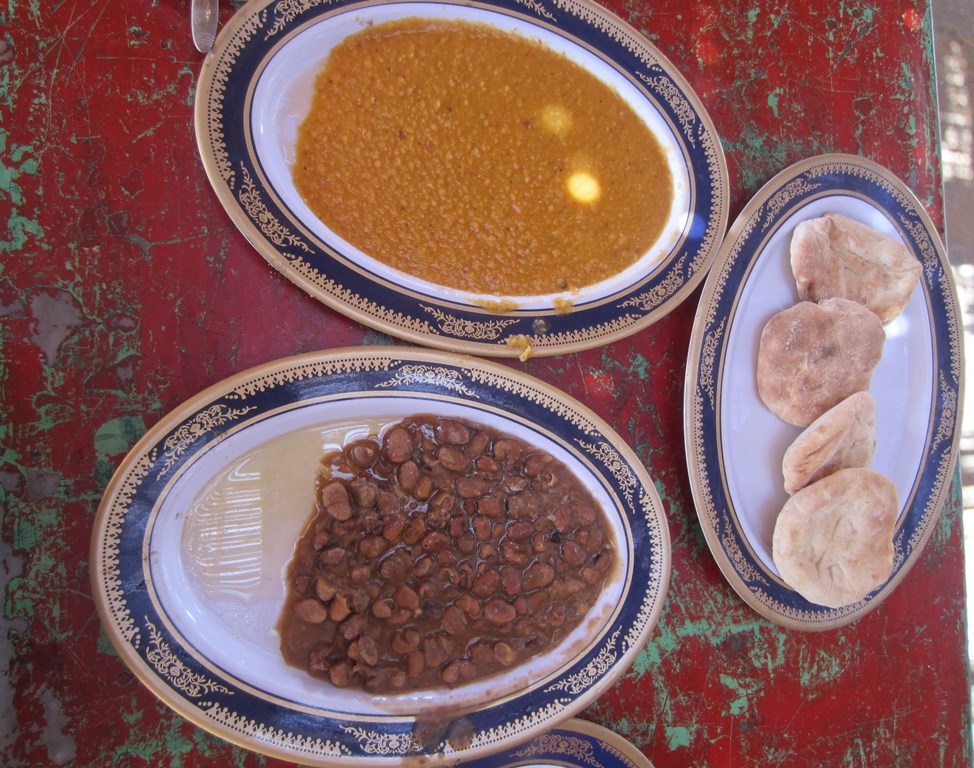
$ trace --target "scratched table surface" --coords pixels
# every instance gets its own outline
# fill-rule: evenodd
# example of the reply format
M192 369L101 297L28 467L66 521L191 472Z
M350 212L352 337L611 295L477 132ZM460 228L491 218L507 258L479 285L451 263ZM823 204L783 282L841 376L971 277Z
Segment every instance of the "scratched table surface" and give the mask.
M99 625L89 585L89 538L101 494L126 451L164 414L203 388L244 369L290 354L353 345L394 342L324 307L278 275L235 229L211 190L196 152L193 101L203 57L191 45L188 0L39 0L6 4L0 15L0 204L7 226L0 242L0 401L3 613L0 619L0 764L8 766L285 765L225 743L175 715L128 671ZM694 510L683 450L682 417L683 376L698 291L663 320L624 340L582 353L507 363L557 385L611 423L651 470L667 510L673 549L672 581L659 626L624 677L582 715L625 736L659 768L694 766L969 766L971 754L959 485L956 481L935 533L911 573L882 605L849 627L818 633L789 632L755 614L728 586L709 551ZM669 57L699 95L721 138L729 168L731 221L766 180L800 159L829 151L866 155L905 180L940 228L942 208L930 9L920 0L766 3L755 0L603 0ZM222 4L223 23L235 8Z

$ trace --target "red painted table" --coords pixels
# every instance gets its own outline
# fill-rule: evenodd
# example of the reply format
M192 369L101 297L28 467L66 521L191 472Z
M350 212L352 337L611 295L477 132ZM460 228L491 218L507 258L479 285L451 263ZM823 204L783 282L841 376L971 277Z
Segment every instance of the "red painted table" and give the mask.
M212 191L196 154L192 105L202 57L192 48L186 0L117 3L41 0L0 10L0 208L8 225L0 243L0 399L3 612L0 651L0 763L7 765L282 765L215 739L166 709L125 667L100 629L89 587L88 540L100 496L119 461L139 437L166 412L213 382L274 358L323 348L391 342L304 295L269 267L230 223ZM693 508L683 451L681 392L697 292L667 318L627 339L579 354L508 363L558 385L610 422L651 468L669 515L673 552L672 582L659 627L626 676L584 714L630 739L660 768L684 766L962 766L971 760L959 482L922 557L891 598L850 627L819 633L788 632L756 615L728 586L708 550ZM924 2L765 3L608 0L604 3L648 37L686 76L717 126L731 173L731 221L766 179L804 157L830 151L865 155L890 169L911 187L939 226L942 208L930 11Z

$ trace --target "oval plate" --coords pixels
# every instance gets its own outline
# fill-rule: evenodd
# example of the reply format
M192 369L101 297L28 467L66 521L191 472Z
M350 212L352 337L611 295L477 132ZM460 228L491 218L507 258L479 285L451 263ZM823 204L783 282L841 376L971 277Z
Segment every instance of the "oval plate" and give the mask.
M518 745L485 759L461 764L462 768L514 768L518 766L560 766L564 768L654 768L649 759L632 744L614 732L603 727L580 719L573 719L526 743Z
M905 576L931 534L945 502L957 454L962 386L962 326L953 278L939 236L918 200L898 178L869 160L847 155L825 155L800 162L775 177L751 200L729 232L704 287L691 338L685 395L686 452L696 509L709 546L729 583L760 614L785 627L813 630L831 628L851 622L879 604ZM796 223L835 210L902 240L923 266L920 285L901 315L886 326L886 343L870 389L877 402L877 450L871 467L894 480L902 506L894 538L894 568L887 582L862 601L836 610L810 603L782 582L771 558L771 540L776 516L787 499L780 466L786 448L801 430L778 419L758 398L755 375L759 337L769 317L799 301L789 259L789 244Z
M312 765L396 765L411 755L428 762L477 759L539 734L585 708L627 669L657 622L668 585L671 555L664 510L651 477L618 435L588 409L547 384L498 364L443 352L374 347L312 354L273 362L213 386L169 414L132 449L105 492L91 541L93 592L107 634L131 669L159 698L189 720L227 740L276 757ZM565 462L601 501L615 539L620 564L583 626L552 651L509 672L456 688L381 696L332 687L284 664L275 627L284 599L284 570L313 506L313 480L329 433L353 425L373 426L419 412L461 416L516 435L541 446Z
M196 133L203 166L223 206L240 230L271 265L318 300L373 328L419 344L489 356L555 355L600 345L638 331L665 316L701 282L711 264L727 224L728 181L725 157L712 123L686 81L645 37L603 8L585 0L566 4L493 0L473 5L462 3L293 2L289 0L258 0L243 7L221 32L201 71L196 100ZM391 273L329 232L303 205L290 182L288 142L306 111L313 80L331 45L369 22L408 15L477 20L544 40L612 82L670 138L672 167L678 167L687 208L672 217L677 226L659 261L612 284L607 290L576 300L571 312L559 312L554 301L498 314L455 292ZM304 107L288 94L289 88L304 96Z

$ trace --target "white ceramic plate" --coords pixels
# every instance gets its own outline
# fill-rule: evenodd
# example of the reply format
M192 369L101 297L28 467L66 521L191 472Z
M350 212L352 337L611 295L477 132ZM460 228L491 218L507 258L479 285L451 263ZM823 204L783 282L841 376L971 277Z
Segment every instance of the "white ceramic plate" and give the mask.
M518 766L581 768L654 768L649 759L632 744L617 734L601 726L579 719L573 719L525 743L517 745L484 759L462 764L462 768L514 768Z
M727 171L721 146L710 120L686 81L643 36L598 5L586 0L568 4L498 0L472 5L461 2L361 2L295 3L288 0L256 0L243 7L220 34L200 76L196 106L197 139L206 172L228 214L266 260L296 284L325 303L374 328L422 344L478 354L515 357L529 348L533 355L557 354L599 345L634 332L663 317L699 284L711 263L727 223ZM294 187L291 174L298 126L309 111L314 79L335 44L369 24L409 17L470 20L488 24L539 41L579 63L623 97L661 141L674 182L675 194L663 235L636 264L614 277L570 295L483 296L430 283L388 267L340 238L312 214ZM484 303L512 302L513 310L497 314L485 308ZM567 313L556 311L567 301L574 307Z
M617 434L585 408L548 385L500 365L442 353L377 347L326 352L274 362L215 385L171 413L150 431L124 461L103 498L92 539L93 590L106 631L122 657L146 685L176 711L220 737L277 757L315 765L397 764L407 756L434 762L483 757L552 727L588 705L627 668L657 622L669 579L669 542L663 506L645 469ZM505 673L456 687L382 696L333 687L283 663L276 626L285 596L284 570L311 511L315 472L325 449L417 412L459 416L519 436L560 458L588 486L606 512L620 563L579 628L550 652Z
M846 624L876 606L904 577L933 530L946 498L957 453L962 385L962 328L953 280L939 236L919 202L900 180L870 160L844 155L827 155L803 161L776 176L750 202L729 231L704 288L691 339L685 396L686 451L697 512L712 551L730 584L761 614L786 627L820 629ZM902 507L895 536L895 564L889 580L862 602L839 609L830 609L807 602L780 579L770 553L775 519L788 497L783 488L781 461L786 448L802 430L779 419L758 399L755 376L758 342L766 320L799 300L789 261L789 244L797 222L836 211L902 240L923 266L921 283L902 314L887 325L883 357L874 374L870 390L877 402L877 450L871 467L895 481Z

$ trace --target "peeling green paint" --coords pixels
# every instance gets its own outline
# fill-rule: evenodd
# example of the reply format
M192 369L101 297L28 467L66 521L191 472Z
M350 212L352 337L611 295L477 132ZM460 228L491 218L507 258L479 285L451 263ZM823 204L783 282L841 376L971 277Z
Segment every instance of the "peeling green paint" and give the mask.
M852 659L824 653L810 653L807 648L803 647L800 652L799 671L802 688L811 689L818 686L827 686L834 681L841 678L842 674L851 666Z
M641 381L645 381L647 379L651 365L650 361L640 354L636 353L634 356L629 368L629 371L636 374Z
M723 673L720 677L720 682L730 691L738 697L732 700L728 704L728 710L731 715L741 715L747 711L748 705L752 698L751 693L736 679Z
M117 657L118 655L117 651L112 643L108 638L104 631L100 628L96 648L98 654L108 656Z
M637 655L628 673L637 677L641 677L649 672L654 672L667 654L676 651L679 646L679 638L673 631L668 622L663 621L659 624L650 642L645 645ZM663 615L668 615L666 605L664 605Z
M128 28L129 38L129 45L138 46L146 44L147 42L148 33L143 28L136 25L133 25Z
M107 422L97 429L94 436L94 449L98 457L108 460L119 455L127 452L146 431L146 427L140 415L118 417Z
M693 738L691 733L691 729L685 726L666 726L665 731L668 748L672 750L682 747L689 747L693 742Z
M9 132L0 127L0 199L7 198L11 204L10 211L6 223L7 239L0 239L0 253L11 253L24 250L25 246L34 238L41 239L44 235L43 229L37 220L21 210L25 202L24 194L20 182L21 176L36 176L38 169L38 162L32 145L14 144L8 148ZM0 275L4 268L0 262Z
M133 728L126 736L126 740L110 752L114 760L109 764L120 764L126 757L135 756L148 763L153 763L158 755L163 754L167 755L167 764L173 768L179 768L184 764L185 756L194 749L194 740L191 735L183 734L185 730L192 734L196 729L184 729L182 721L177 718L160 721L159 728L149 732L142 728Z
M25 550L31 550L36 546L39 539L37 528L32 521L21 517L14 518L13 531L13 545L16 549Z
M768 105L776 119L780 117L778 108L779 104L779 98L783 92L783 88L779 87L773 90L768 96L767 101Z
M123 721L130 725L134 725L137 724L141 716L140 709L133 707L128 709L124 708L120 709L121 716Z

